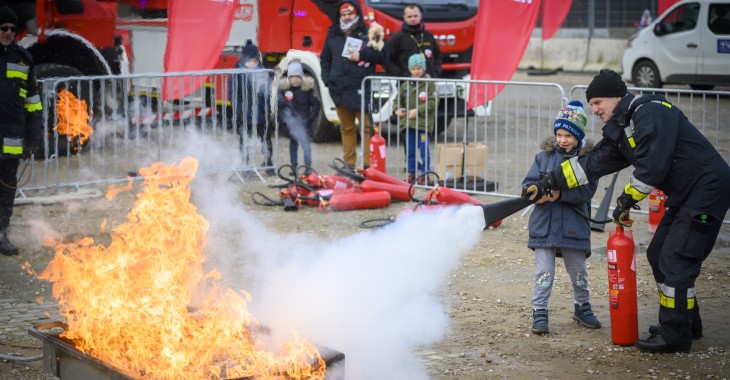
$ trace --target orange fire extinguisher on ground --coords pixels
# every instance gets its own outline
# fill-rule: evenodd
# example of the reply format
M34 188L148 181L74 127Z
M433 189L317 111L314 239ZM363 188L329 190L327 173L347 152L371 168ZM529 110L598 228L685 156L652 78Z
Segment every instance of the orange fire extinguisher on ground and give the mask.
M663 191L656 188L654 188L651 192L649 196L649 215L648 230L653 233L655 232L660 221L664 215L665 211L665 206L666 196Z
M381 136L380 131L379 123L376 123L374 129L375 133L370 140L370 163L371 167L385 173L386 171L386 143L385 139Z
M635 246L631 230L626 230L621 226L617 224L615 232L610 232L607 245L608 281L609 302L611 325L611 336L613 344L625 346L634 345L638 337L638 317L636 275Z

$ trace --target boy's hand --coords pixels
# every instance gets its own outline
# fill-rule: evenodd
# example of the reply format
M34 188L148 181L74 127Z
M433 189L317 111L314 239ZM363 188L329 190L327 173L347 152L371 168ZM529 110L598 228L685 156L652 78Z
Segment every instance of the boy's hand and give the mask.
M412 120L415 120L417 116L417 109L412 109L408 111L408 118Z
M560 197L560 190L553 190L543 195L535 204L539 205L548 202L553 202L557 201Z

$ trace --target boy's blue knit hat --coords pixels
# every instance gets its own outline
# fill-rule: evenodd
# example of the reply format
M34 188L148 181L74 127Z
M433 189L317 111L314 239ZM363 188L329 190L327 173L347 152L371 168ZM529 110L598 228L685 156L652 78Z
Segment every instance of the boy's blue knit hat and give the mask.
M587 116L583 108L583 104L577 100L573 100L560 110L554 123L554 131L559 128L566 130L570 133L580 142L585 138L585 129L587 121Z
M417 53L419 54L414 54L409 57L408 62L408 69L410 70L414 67L418 66L425 70L426 68L426 62L425 58L423 54Z

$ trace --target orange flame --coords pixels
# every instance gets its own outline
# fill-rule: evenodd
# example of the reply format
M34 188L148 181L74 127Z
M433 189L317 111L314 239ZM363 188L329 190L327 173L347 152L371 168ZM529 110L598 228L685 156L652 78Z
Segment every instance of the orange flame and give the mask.
M79 143L82 144L94 133L93 129L89 124L90 116L87 110L87 105L86 101L77 99L74 94L64 88L58 94L58 99L56 107L57 110L58 122L54 129L56 129L60 135L66 135L69 142L78 136Z
M217 287L220 275L217 271L203 272L205 234L209 225L190 201L190 184L197 169L197 160L186 157L178 166L166 166L158 162L140 172L145 178L144 186L128 216L128 222L111 230L111 243L107 246L97 245L88 237L75 242L57 245L55 257L38 277L53 282L52 292L60 306L60 313L67 319L68 329L62 335L84 352L117 368L133 377L143 379L217 379L239 377L269 378L274 377L323 379L326 367L317 349L297 336L277 354L267 351L265 344L255 339L262 329L247 308L248 294Z

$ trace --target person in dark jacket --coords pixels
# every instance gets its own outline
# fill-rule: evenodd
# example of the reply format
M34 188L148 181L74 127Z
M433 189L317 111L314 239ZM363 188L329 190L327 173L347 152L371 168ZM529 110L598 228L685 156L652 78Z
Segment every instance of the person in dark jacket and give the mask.
M20 158L30 156L33 149L42 139L42 107L33 72L33 63L32 56L15 42L15 35L18 25L17 15L9 8L0 6L0 66L5 72L0 75L0 137L2 144L0 155L0 253L10 256L19 254L18 248L8 239L8 230L13 210L17 181L17 174Z
M271 120L269 113L271 109L272 83L271 73L265 70L261 61L258 47L248 40L243 48L241 57L234 67L248 69L244 73L232 76L229 82L231 104L235 107L234 119L236 124L236 129L239 135L239 143L245 166L249 164L247 150L249 137L255 128L257 135L262 141L262 151L264 158L263 166L265 166L267 175L275 175L272 160L272 137L275 127Z
M442 57L439 45L432 34L426 29L422 20L423 11L420 4L408 4L404 7L403 16L404 21L401 30L391 35L387 42L385 51L387 56L383 64L386 71L389 75L401 77L407 77L411 75L408 68L408 59L414 54L423 54L427 61L427 73L430 77L435 78L440 77L442 65Z
M586 95L594 113L604 122L603 137L591 153L565 161L560 168L538 180L525 184L523 195L533 200L539 199L548 189L568 189L584 184L632 165L634 169L628 182L618 200L612 217L622 226L632 226L629 211L656 187L668 195L665 205L667 209L647 249L647 256L659 293L659 324L650 326L648 338L637 340L637 349L652 352L677 352L691 350L692 339L702 337L702 325L695 289L695 283L703 262L711 252L730 204L730 166L712 145L678 108L661 95L636 96L627 92L627 87L618 74L611 70L601 70L587 88Z
M370 82L366 83L365 93L361 94L361 82L367 75L375 75L375 65L382 63L381 53L377 48L377 44L368 45L368 29L364 22L361 9L358 2L345 0L339 3L339 22L332 25L328 30L323 49L320 56L320 60L322 71L322 78L336 106L337 113L341 123L341 130L343 149L343 161L351 168L355 168L357 157L357 132L354 121L364 117L364 128L363 143L366 148L363 151L363 166L368 167L370 162L369 151L371 122L369 113L370 93ZM365 109L360 109L363 96L365 100Z
M573 287L574 307L573 319L584 326L596 329L602 327L591 308L586 259L591 253L590 222L577 212L576 208L586 215L590 215L590 204L597 188L597 180L570 190L556 190L538 199L529 219L529 234L528 247L534 250L535 268L532 303L533 313L532 333L544 334L549 332L548 319L548 304L555 275L555 257L562 257ZM523 181L523 185L537 181L545 173L560 169L560 164L569 159L587 154L593 147L584 140L587 117L580 101L572 101L561 109L553 125L554 136L545 140L540 148L544 150L536 155L535 160Z
M302 147L305 165L308 167L307 172L309 172L312 165L311 139L314 131L314 124L320 112L321 104L313 92L314 82L311 77L305 78L302 64L295 60L288 65L287 72L287 80L282 81L278 95L278 120L285 128L290 138L290 163L295 169L298 165L298 146Z

